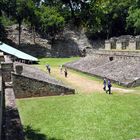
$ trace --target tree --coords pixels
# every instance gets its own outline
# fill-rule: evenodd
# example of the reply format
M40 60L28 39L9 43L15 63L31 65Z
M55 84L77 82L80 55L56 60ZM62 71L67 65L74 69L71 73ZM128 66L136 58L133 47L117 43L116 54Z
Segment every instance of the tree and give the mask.
M47 33L48 36L51 40L52 46L53 44L57 34L63 30L64 24L64 19L58 12L54 7L47 7L43 6L39 9L42 10L39 12L43 13L41 15L41 27L43 32L46 33Z
M17 0L16 3L15 11L15 15L14 16L17 21L19 26L18 31L19 29L19 45L20 47L20 42L21 30L21 26L24 19L29 19L30 22L32 26L34 26L32 25L36 22L32 19L35 18L34 13L35 8L34 4L32 0Z
M127 18L127 27L128 29L131 28L133 29L135 34L139 34L140 32L140 1L138 0L134 1L133 2L129 9L128 14L129 14Z
M36 3L39 3L41 1L37 1L33 0L35 1L34 3L32 0L28 0L27 3L27 13L28 13L27 17L24 18L30 22L30 23L33 35L33 40L35 44L35 28L37 21L36 9L35 5L36 7Z

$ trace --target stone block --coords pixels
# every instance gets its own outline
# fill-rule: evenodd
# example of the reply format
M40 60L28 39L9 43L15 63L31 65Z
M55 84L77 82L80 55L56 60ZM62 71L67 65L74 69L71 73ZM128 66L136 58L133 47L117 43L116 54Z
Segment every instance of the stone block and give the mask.
M132 39L129 41L129 44L128 49L131 50L136 50L136 40Z
M111 42L108 40L106 40L105 43L105 50L111 50Z
M122 50L122 42L121 41L117 41L116 44L116 49L118 50Z
M1 68L3 80L5 82L11 82L11 73L13 70L13 63L1 63Z

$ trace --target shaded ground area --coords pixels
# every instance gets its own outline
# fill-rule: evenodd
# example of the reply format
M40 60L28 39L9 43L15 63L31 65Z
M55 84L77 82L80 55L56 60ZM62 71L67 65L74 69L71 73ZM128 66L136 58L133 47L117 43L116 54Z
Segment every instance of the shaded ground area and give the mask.
M52 137L53 138L48 137L44 134L40 133L40 130L38 129L35 130L29 125L24 127L25 137L27 140L61 140L63 139L59 139Z

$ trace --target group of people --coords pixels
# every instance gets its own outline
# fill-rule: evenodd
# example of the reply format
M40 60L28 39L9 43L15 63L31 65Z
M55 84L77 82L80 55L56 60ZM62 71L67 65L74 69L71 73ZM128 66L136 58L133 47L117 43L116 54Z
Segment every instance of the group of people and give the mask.
M112 88L111 80L106 78L104 78L103 83L104 87L103 88L104 91L107 91L105 92L111 94L111 86ZM48 65L47 63L46 68L49 74L51 73L51 68L49 64ZM66 66L64 69L64 74L66 78L68 76L68 72ZM60 65L60 74L63 74L63 67L64 66Z
M104 87L103 88L104 91L107 91L105 92L111 94L111 86L112 88L111 80L109 79L104 78L103 83ZM108 88L108 89L107 90L107 88Z
M49 74L51 73L51 68L49 64L48 65L47 63L46 68ZM68 72L66 66L64 69L64 73L65 77L69 76L68 75ZM63 72L63 67L64 66L60 65L60 74L62 74Z

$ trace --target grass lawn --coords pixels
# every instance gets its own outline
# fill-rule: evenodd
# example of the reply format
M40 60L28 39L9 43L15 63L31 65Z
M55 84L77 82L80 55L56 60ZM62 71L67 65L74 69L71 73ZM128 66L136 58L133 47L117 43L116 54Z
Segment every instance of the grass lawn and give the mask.
M111 95L98 93L90 94L80 94L65 96L58 96L38 98L24 99L17 100L17 106L18 106L22 122L24 126L26 133L26 139L29 140L130 140L134 138L140 138L140 94L138 94L140 87L137 87L134 94L126 93L128 94L115 94ZM40 68L45 69L45 64L49 64L54 68L60 65L73 60L80 59L78 58L63 58L65 59L57 58L47 58L40 60ZM78 74L83 75L83 76L92 79L88 75L82 74L78 72ZM94 78L91 80L97 80Z
M104 94L98 94L83 95L77 95L52 97L27 99L17 100L17 105L18 105L23 125L27 128L30 127L32 132L28 131L27 140L130 140L134 138L140 137L140 96L138 95L127 94L122 96L118 95L111 95L111 96ZM30 139L30 135L32 135L32 139Z
M71 57L69 58L45 58L39 59L39 65L43 67L45 67L46 64L48 64L52 67L59 67L59 66L69 62L74 61L80 59L80 57Z

